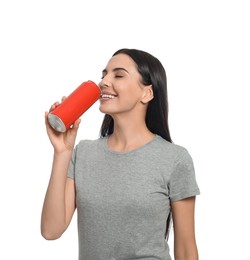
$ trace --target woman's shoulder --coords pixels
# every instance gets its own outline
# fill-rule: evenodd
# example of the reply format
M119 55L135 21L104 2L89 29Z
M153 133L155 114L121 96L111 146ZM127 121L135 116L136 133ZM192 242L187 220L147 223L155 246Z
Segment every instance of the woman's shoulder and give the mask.
M101 145L102 145L105 139L106 138L98 138L96 139L83 139L78 142L75 149L78 150L84 150L88 149L87 150L99 147Z
M181 161L184 160L188 160L188 161L192 160L192 158L190 154L188 149L184 146L171 142L170 142L159 136L157 136L155 144L155 151L158 151L162 156L165 160L172 160L175 162Z
M187 148L179 144L178 144L171 142L168 141L161 137L162 136L157 135L155 144L162 149L168 150L169 152L178 153L185 153L187 152Z
M103 150L101 149L100 149L103 145L103 138L98 138L93 140L89 139L83 139L78 142L75 147L74 152L77 156L92 156L96 154L101 153L99 152Z
M103 142L105 138L97 138L95 139L83 139L79 141L77 145L78 147L87 146L95 146Z

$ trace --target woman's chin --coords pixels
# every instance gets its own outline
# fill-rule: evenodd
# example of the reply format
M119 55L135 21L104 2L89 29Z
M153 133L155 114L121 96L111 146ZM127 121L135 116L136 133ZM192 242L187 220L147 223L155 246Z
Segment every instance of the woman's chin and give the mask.
M111 111L102 107L101 105L99 108L99 109L101 113L107 114L111 114Z

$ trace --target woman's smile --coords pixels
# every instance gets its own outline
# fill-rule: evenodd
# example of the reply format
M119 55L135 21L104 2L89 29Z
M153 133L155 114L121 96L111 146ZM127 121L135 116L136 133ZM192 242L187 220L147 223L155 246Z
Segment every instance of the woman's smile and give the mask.
M117 95L112 93L106 92L102 92L100 96L100 99L101 101L106 100L104 101L108 100L113 99L116 97L117 97Z

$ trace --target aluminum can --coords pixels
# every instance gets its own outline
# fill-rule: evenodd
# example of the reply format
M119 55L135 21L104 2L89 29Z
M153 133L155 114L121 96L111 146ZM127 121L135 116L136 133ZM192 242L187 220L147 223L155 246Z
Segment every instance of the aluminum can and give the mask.
M101 91L98 85L93 82L89 80L84 82L78 87L58 106L52 111L48 115L48 120L51 127L55 130L59 132L64 132L68 130L73 123L97 101L100 97Z

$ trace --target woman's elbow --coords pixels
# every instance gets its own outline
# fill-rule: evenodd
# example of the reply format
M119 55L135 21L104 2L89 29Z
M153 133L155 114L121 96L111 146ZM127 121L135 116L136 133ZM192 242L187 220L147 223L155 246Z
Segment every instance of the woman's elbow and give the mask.
M41 228L41 234L44 239L49 240L54 240L58 239L62 236L63 232L53 231L46 230L45 228Z

